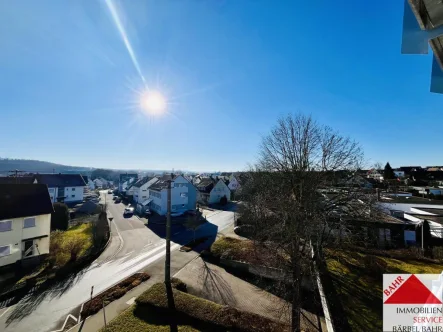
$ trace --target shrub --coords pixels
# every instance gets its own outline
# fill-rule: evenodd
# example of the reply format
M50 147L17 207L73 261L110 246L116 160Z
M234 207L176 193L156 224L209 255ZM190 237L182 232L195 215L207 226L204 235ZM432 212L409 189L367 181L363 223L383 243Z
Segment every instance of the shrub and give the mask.
M66 204L62 203L54 203L53 205L54 211L51 215L51 230L67 230L69 226L69 210Z
M141 284L141 280L137 279L138 280L134 280L131 284L131 288L137 287L137 286Z
M226 205L228 202L226 195L224 195L220 200L220 204L222 205Z
M70 255L70 257L69 261L71 262L75 262L83 249L87 244L88 240L82 237L70 237L65 241L64 246L65 250L67 250Z
M117 287L106 297L113 300L117 299L121 297L125 294L127 290L124 289L119 287Z
M180 291L187 293L187 284L180 280L181 279L176 278L172 278L171 281L172 287Z

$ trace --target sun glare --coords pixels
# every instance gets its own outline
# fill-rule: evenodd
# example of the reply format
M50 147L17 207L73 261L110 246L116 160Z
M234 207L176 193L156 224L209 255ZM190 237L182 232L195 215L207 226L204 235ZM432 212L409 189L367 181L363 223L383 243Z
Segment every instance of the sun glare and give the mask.
M142 108L148 112L149 114L154 115L162 114L166 109L167 104L166 100L164 96L161 92L157 91L149 91L145 93L144 93L141 98L141 104Z

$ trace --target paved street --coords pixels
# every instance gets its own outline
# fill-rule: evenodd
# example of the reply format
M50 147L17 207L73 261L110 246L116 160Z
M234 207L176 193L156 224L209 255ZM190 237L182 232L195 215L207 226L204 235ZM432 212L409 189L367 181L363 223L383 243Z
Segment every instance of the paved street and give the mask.
M112 237L110 245L105 251L91 266L74 276L66 283L54 289L50 289L41 294L36 294L28 296L12 307L1 309L0 314L0 331L55 331L61 329L69 314L73 315L70 319L75 321L80 311L80 305L90 297L91 286L94 286L94 293L100 292L136 272L163 258L165 254L165 225L151 225L147 227L135 216L128 218L123 217L124 204L115 204L112 200L112 195L107 194L107 201L108 215L113 218L111 223L112 231ZM215 239L216 233L233 224L233 213L226 211L210 211L207 215L208 222L200 227L196 233L198 237L204 236ZM175 225L172 229L172 240L171 249L174 250L193 239L193 232L180 225ZM104 191L101 198L104 199Z

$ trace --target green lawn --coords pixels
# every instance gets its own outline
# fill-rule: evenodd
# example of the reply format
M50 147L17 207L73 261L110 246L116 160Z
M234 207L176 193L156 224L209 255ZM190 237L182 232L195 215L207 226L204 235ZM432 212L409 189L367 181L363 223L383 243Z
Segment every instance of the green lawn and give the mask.
M332 276L335 289L345 312L349 323L353 331L382 331L382 276L371 277L371 273L365 265L364 261L366 254L354 251L336 250L327 250L327 267ZM408 260L377 256L377 258L386 263L386 273L421 273L440 274L443 270L443 264L439 264L427 261L423 261L411 259Z
M170 325L165 322L158 321L163 317L152 310L145 310L141 312L136 305L133 305L113 320L111 322L105 330L104 328L100 331L113 332L126 332L149 331L170 332ZM188 325L178 325L178 331L183 332L188 332L201 331Z
M157 283L137 298L134 305L108 324L107 329L101 331L129 331L170 331L170 326L175 323L180 331L230 331L234 330L263 332L267 331L272 332L286 331L286 327L280 324L258 315L237 310L228 306L223 306L215 303L183 292L176 289L173 290L176 311L172 315L168 310L168 304L165 287L163 283ZM170 318L174 316L174 323Z

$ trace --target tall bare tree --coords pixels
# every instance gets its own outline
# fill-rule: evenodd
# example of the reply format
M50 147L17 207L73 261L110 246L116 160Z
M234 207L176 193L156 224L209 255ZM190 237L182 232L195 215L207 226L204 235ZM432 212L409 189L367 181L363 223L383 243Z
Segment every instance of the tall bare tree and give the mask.
M280 119L269 135L263 138L258 162L249 174L249 178L243 189L242 223L252 225L254 239L274 252L276 261L284 272L286 285L289 284L292 297L290 301L292 305L291 320L293 331L300 331L301 295L301 283L303 275L313 258L312 251L317 255L321 255L321 249L333 230L346 233L346 223L341 222L347 218L372 218L376 212L370 208L375 195L363 188L357 180L357 171L363 160L363 151L355 141L341 135L329 127L320 125L309 116L300 115L288 116Z

